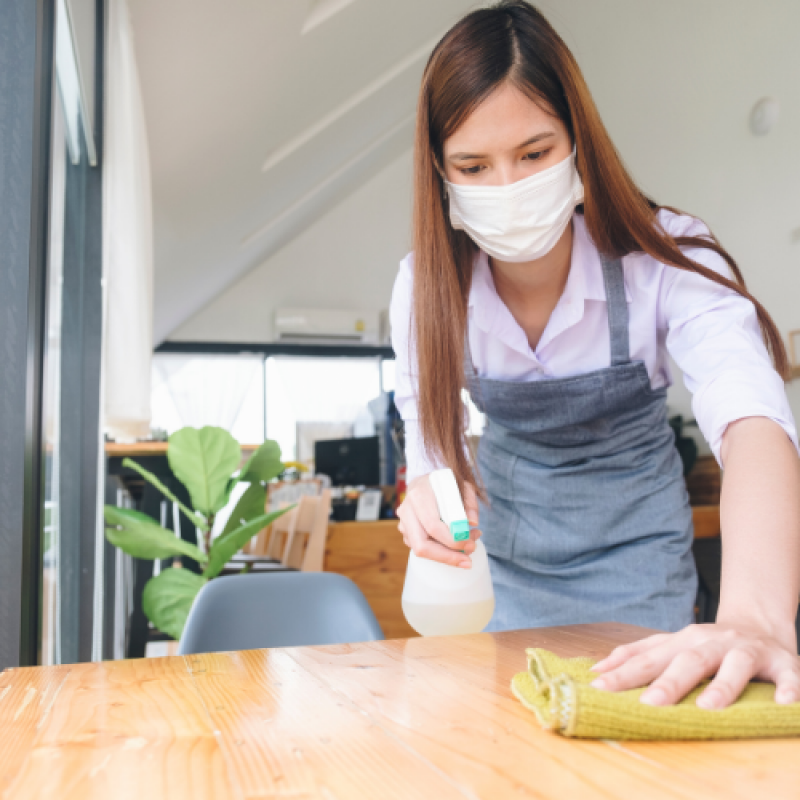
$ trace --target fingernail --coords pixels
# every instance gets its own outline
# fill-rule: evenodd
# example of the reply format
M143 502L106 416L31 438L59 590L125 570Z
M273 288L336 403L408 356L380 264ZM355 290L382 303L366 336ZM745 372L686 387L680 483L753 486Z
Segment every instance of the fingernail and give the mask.
M664 691L658 688L650 688L640 696L640 702L650 705L657 706L666 704L667 697Z
M696 704L702 708L707 709L714 709L719 707L721 699L721 697L718 692L711 690L713 691L708 691L700 695L697 699Z
M602 668L605 663L607 659L604 659L597 662L591 667L590 666L590 670L597 670Z
M460 562L460 567L467 569L471 569L472 563L470 559L467 559L467 560Z
M605 690L607 687L606 681L602 678L598 678L590 683L591 686L598 689Z
M797 696L795 692L791 690L784 690L779 692L775 694L775 699L777 703L786 704L797 702Z

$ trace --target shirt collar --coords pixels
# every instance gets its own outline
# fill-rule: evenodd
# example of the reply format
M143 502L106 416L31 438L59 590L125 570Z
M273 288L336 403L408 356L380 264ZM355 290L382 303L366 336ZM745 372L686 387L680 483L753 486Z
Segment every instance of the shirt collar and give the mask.
M574 235L569 276L561 299L569 302L587 300L606 301L606 295L601 257L587 230L584 215L575 213L573 217ZM474 260L472 282L468 300L468 307L476 309L485 308L485 299L487 291L496 294L487 255L483 250L478 250ZM627 302L633 301L626 281L625 289Z
M468 310L478 327L486 332L492 330L496 320L502 312L502 302L497 294L488 260L488 255L483 251L479 249L474 257L472 280L468 300Z
M543 348L553 338L565 329L578 322L583 317L585 300L606 301L602 262L598 251L587 231L583 215L575 213L573 217L574 233L570 270L564 291L555 308L538 348ZM501 327L512 345L516 346L524 352L528 350L528 345L523 333L497 294L487 255L484 251L478 250L473 263L473 274L468 300L468 307L475 323L482 331L500 333ZM631 302L631 294L625 285L626 301Z

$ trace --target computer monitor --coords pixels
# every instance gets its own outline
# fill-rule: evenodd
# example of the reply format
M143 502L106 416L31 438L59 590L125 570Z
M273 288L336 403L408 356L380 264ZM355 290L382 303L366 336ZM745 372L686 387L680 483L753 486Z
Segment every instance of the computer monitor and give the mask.
M378 486L380 481L379 436L316 441L314 447L315 471L330 476L333 486L353 485Z

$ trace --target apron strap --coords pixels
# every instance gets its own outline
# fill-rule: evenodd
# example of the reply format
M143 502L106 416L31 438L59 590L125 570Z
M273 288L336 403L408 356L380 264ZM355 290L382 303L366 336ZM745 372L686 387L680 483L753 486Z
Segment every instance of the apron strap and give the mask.
M620 258L608 260L601 255L607 303L610 337L611 365L623 365L630 361L629 333L629 313L625 293L623 266Z

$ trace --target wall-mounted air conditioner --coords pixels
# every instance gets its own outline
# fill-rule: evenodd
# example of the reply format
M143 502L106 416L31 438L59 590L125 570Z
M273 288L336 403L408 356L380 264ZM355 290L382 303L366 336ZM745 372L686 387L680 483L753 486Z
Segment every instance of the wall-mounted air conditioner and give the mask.
M288 343L342 345L378 345L381 340L380 312L350 311L315 309L287 308L276 310L274 328L277 341Z

